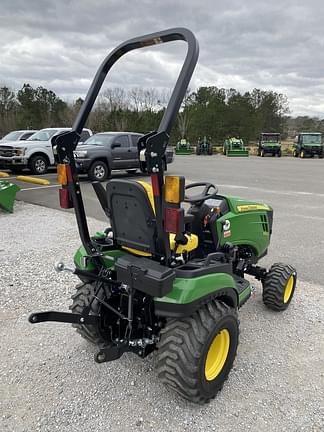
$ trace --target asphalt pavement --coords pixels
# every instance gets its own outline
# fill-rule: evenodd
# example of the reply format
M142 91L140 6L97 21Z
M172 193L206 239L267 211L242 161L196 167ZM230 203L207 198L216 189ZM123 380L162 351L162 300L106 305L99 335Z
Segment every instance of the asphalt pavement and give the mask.
M229 158L219 155L211 156L176 156L174 161L168 168L168 174L180 174L185 176L187 181L209 181L218 186L220 194L237 196L250 199L269 204L274 208L274 221L272 241L267 256L261 261L266 265L279 261L283 261L294 265L297 269L300 279L321 284L324 276L323 264L324 256L324 198L323 181L324 161L316 158L312 159L298 159L287 157L277 158L269 157ZM48 186L40 186L32 184L16 182L23 188L16 197L20 200L44 206L59 209L58 194L59 186L56 182L56 175L54 170L45 176L52 183ZM107 219L86 176L81 176L81 187L86 209L88 215L102 221ZM112 176L122 178L143 179L142 174L130 175L125 172L115 172Z

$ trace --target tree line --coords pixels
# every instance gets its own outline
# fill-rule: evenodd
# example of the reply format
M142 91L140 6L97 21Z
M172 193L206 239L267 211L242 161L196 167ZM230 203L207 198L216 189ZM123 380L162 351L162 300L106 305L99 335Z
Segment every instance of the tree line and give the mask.
M239 136L247 142L256 140L261 131L280 132L285 135L300 128L309 130L313 128L324 130L324 121L316 121L307 117L302 117L302 121L288 117L289 109L287 96L276 92L257 89L242 93L234 89L227 89L210 86L198 88L195 92L188 90L172 132L170 142L174 143L181 138L186 138L193 143L205 135L211 138L213 143L221 143L228 136ZM166 91L158 91L154 89L145 89L136 87L126 91L121 88L110 88L103 90L88 120L87 126L95 132L114 130L121 131L147 132L155 129L162 117L170 94ZM16 92L6 86L0 87L0 136L15 129L39 129L47 127L66 126L71 126L82 103L82 98L76 99L72 104L63 100L52 91L40 86L34 88L29 84L25 84Z

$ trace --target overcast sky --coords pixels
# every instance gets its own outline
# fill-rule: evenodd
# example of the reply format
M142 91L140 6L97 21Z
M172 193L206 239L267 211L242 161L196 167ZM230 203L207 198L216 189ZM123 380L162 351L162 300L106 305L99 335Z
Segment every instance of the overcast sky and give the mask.
M203 85L210 85L247 91L255 88L268 89L287 94L293 115L315 115L324 118L324 0L293 1L233 0L165 0L161 1L155 0L1 0L0 17L0 85L6 84L15 89L21 88L24 82L54 90L62 99L71 100L79 96L84 97L98 66L108 52L121 42L135 36L177 26L183 26L192 30L198 39L200 47L199 61L190 85L191 90ZM108 78L108 86L131 87L139 86L148 87L170 88L175 80L185 54L185 45L182 41L130 53L118 62Z

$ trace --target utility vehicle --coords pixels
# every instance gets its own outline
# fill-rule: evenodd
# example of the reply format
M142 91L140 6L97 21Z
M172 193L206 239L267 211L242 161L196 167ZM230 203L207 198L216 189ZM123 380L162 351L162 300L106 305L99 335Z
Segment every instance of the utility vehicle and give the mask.
M280 133L261 133L260 138L259 136L258 151L258 156L264 157L267 154L271 154L272 156L276 156L281 157L281 137Z
M204 136L203 139L201 139L199 138L197 143L196 150L196 154L199 155L212 155L213 152L211 140L210 137L208 140L206 136Z
M232 367L238 346L239 326L237 311L250 298L252 287L245 274L251 275L263 282L263 300L266 306L277 311L285 310L291 301L296 285L296 272L293 267L280 263L274 264L269 271L257 265L258 260L267 253L272 230L273 211L269 205L222 195L212 183L206 182L185 185L184 176L163 176L163 160L170 133L198 58L198 44L193 34L187 29L175 28L135 38L123 43L110 53L99 68L71 131L53 138L52 143L58 166L58 180L61 185L60 200L62 208L74 208L82 244L74 256L74 268L67 267L61 262L55 266L58 271L67 270L79 276L81 282L72 298L71 313L51 311L30 314L29 322L55 321L71 323L83 337L98 347L95 360L100 363L118 359L126 352L132 352L143 358L154 351L157 374L166 385L188 400L198 403L208 402L220 390ZM140 159L145 160L151 183L121 179L109 180L105 189L100 182L93 182L93 188L112 226L90 237L73 154L82 130L108 72L120 57L132 50L175 40L185 40L188 46L185 61L160 124L156 130L145 135L137 142ZM185 201L191 206L186 214L182 206Z
M322 134L314 132L304 132L297 135L295 139L294 145L293 156L296 157L304 158L308 156L312 157L316 154L319 158L323 158L324 154L323 146L322 141Z

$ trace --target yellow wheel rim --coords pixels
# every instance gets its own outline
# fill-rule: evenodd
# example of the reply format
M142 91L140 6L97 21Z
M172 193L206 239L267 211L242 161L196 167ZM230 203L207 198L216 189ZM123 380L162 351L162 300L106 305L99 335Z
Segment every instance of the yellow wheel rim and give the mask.
M219 375L222 370L228 356L230 344L230 335L228 329L223 329L216 335L211 344L208 351L205 363L205 376L207 381L213 380Z
M295 276L291 275L288 280L285 287L284 294L284 303L287 303L289 300L292 294L294 283L294 277Z

